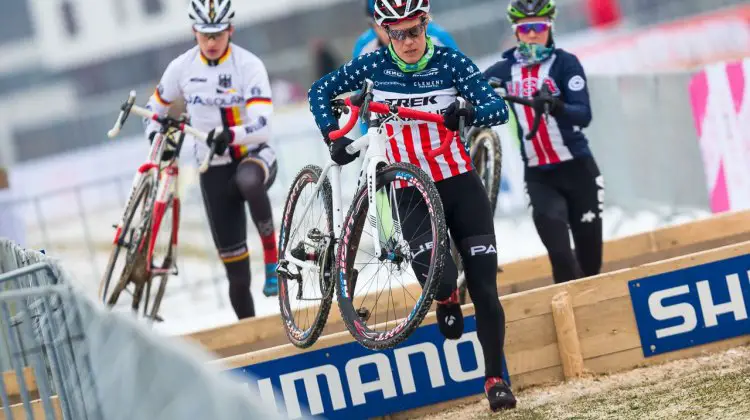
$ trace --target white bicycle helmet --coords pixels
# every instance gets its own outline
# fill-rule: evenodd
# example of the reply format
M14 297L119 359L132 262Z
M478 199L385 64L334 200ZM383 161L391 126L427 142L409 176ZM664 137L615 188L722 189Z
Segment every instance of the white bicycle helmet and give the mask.
M420 15L429 13L430 9L430 4L429 0L376 0L375 5L374 17L377 24L381 26L394 24L400 21Z
M230 26L235 14L232 4L232 0L191 0L188 12L190 19L194 22L193 27L196 31L204 33L216 33L226 30Z

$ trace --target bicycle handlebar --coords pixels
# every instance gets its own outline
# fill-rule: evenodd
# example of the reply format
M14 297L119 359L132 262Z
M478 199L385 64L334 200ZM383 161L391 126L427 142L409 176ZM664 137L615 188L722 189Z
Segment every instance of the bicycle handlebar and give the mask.
M107 134L109 138L114 138L119 134L123 125L131 112L139 116L155 121L164 127L172 127L183 133L189 134L201 140L206 141L208 135L205 133L194 128L183 121L166 116L162 117L155 113L145 108L135 105L135 101L136 95L135 91L131 91L127 100L121 107L121 111L113 127ZM211 148L210 152L201 164L199 168L200 173L204 173L208 169L210 162L215 154L215 146Z
M526 140L531 140L535 137L541 124L542 117L549 114L547 106L542 112L538 112L535 102L531 99L508 95L501 95L506 101L511 102L534 109L535 113L531 128L525 137ZM503 87L500 79L494 78L490 78L488 82L491 88L495 89ZM548 92L548 88L546 84L541 87L543 92Z
M442 114L431 113L372 101L367 97L372 86L368 79L365 83L365 89L360 93L351 96L343 100L335 100L331 102L333 106L339 108L348 107L351 111L351 117L342 129L332 131L329 135L329 140L334 141L342 137L352 129L356 124L358 117L373 112L379 114L395 114L402 118L428 122L432 122L443 125L444 121ZM432 159L449 149L452 141L455 137L456 132L446 130L445 135L441 139L439 147L427 153L427 157ZM463 132L463 128L465 117L459 118L459 133Z

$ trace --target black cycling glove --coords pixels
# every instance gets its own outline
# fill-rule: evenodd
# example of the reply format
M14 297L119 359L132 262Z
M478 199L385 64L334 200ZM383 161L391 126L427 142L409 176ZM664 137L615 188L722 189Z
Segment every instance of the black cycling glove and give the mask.
M545 105L547 105L549 110L549 114L555 116L562 112L564 108L564 102L558 97L553 95L546 90L538 90L532 94L534 105L533 107L536 112L544 112L545 108Z
M444 126L451 131L457 131L459 127L459 118L462 116L466 117L464 121L466 127L470 126L474 123L475 117L475 111L474 106L466 100L464 108L459 108L459 101L457 100L448 106L444 114Z
M227 129L217 128L218 129L213 129L209 132L206 141L206 143L210 149L213 147L216 155L223 155L226 151L229 146L233 141L233 135L231 130ZM217 133L217 130L221 130L221 131Z
M346 165L352 162L361 154L357 152L353 155L349 154L345 149L354 141L346 137L342 137L334 141L328 140L330 155L333 161L342 166Z

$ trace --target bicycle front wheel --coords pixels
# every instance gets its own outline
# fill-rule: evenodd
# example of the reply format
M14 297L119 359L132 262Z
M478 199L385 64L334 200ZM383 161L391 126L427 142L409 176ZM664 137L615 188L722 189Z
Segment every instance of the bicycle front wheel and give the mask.
M375 210L370 218L368 189L365 185L356 194L345 221L338 251L335 280L338 302L342 317L349 331L360 344L369 349L392 348L407 338L420 324L429 310L442 275L447 243L446 224L441 199L436 187L427 174L416 166L406 163L397 163L383 167L377 171L375 194ZM380 249L374 249L377 242Z
M129 283L143 282L148 276L147 257L152 206L155 193L153 177L144 177L134 190L125 212L122 224L118 229L111 254L99 287L99 297L105 305L112 307L116 305L121 294ZM124 258L121 258L121 251L125 251ZM121 267L117 263L122 263Z
M310 165L303 168L296 176L289 191L282 219L279 243L279 292L278 296L281 316L284 322L284 328L291 343L300 348L310 347L317 341L326 323L333 297L333 282L332 278L334 246L332 193L330 183L326 179L316 192L316 185L320 179L322 170L319 166Z

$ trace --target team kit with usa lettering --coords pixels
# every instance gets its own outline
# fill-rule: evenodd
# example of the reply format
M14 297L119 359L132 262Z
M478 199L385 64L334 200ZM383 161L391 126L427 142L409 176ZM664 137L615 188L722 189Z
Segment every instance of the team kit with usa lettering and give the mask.
M344 166L357 158L345 150L354 141L345 136L333 141L331 134L340 128L330 100L361 89L365 81L372 81L374 101L440 115L443 123L410 120L386 121L382 127L388 138L386 154L390 162L409 162L424 171L435 184L443 206L447 228L461 255L468 290L475 308L476 332L469 333L479 348L477 370L470 379L481 378L491 410L513 409L517 404L510 387L504 357L505 317L496 286L497 250L492 208L467 147L456 134L444 149L440 141L463 126L488 128L508 123L510 113L515 113L519 134L529 132L536 112L546 109L550 117L544 119L535 137L522 143L521 150L526 169L525 180L536 227L549 253L556 283L598 273L601 267L601 222L603 182L582 130L592 121L586 77L577 57L555 47L551 32L556 14L555 0L512 0L505 10L519 44L505 53L502 60L483 73L457 46L447 33L431 23L430 0L364 0L372 27L358 40L353 59L315 82L307 93L311 112L335 163ZM229 279L229 296L238 319L255 316L250 287L250 256L246 241L245 205L249 206L263 243L266 280L263 290L268 297L278 294L276 237L267 190L275 180L278 163L272 146L266 143L271 139L272 96L266 67L257 56L232 43L234 9L231 0L190 0L190 13L197 45L171 62L147 106L163 115L177 98L183 98L193 126L208 133L205 143L196 142L193 151L198 161L213 152L210 168L201 175L201 191L216 247ZM457 289L458 270L449 249L444 257L446 267L436 293L438 328L446 343L461 340L465 329ZM534 99L533 109L521 105L510 108L487 81L497 77L512 95ZM409 243L415 262L433 248L432 238ZM572 229L578 253L571 252L568 229ZM146 135L153 140L155 126L147 122ZM418 280L427 274L413 263ZM407 224L401 227L405 234L418 228ZM458 373L456 381L470 378ZM459 372L453 363L448 371Z

